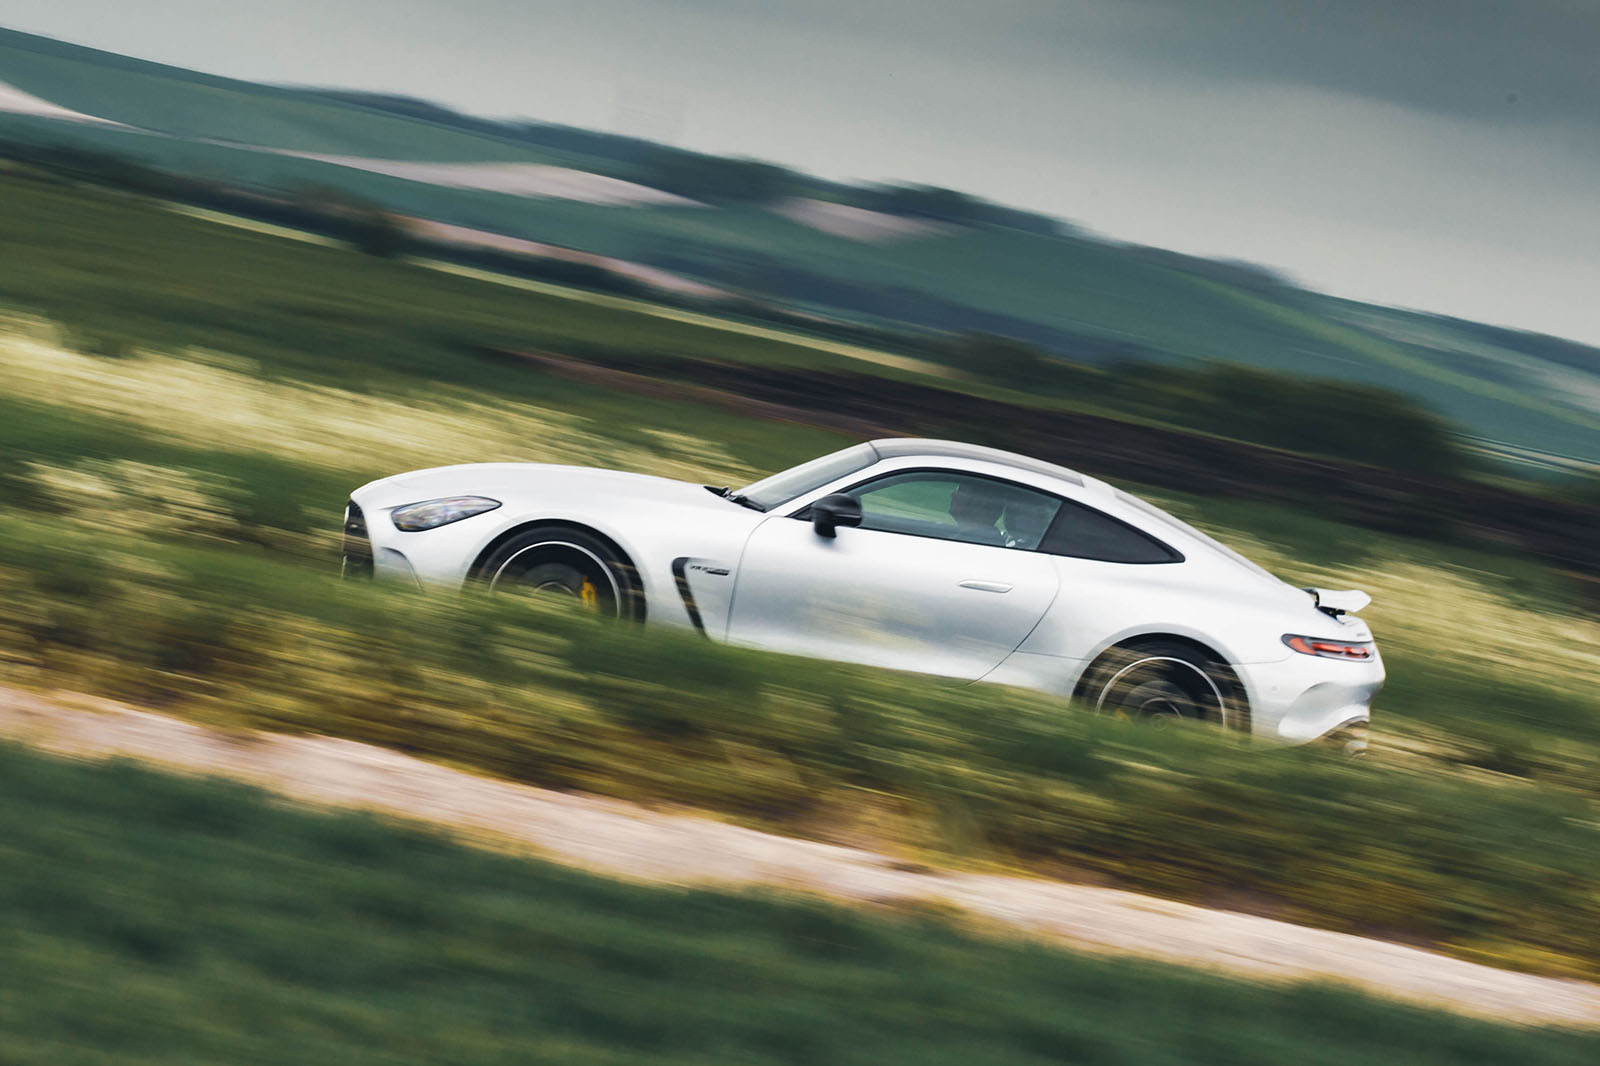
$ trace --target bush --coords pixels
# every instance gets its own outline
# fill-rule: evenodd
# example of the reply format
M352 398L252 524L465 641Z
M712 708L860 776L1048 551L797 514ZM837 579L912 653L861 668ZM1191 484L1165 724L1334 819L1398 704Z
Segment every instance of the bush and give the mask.
M651 147L636 178L639 182L687 198L712 203L770 203L792 193L799 180L795 173L783 167L751 159L727 158L662 147Z

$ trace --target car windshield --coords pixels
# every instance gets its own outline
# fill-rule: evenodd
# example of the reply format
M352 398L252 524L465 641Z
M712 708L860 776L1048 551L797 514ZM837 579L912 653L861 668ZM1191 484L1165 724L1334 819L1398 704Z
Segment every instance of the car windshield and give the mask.
M763 479L737 491L734 495L765 511L805 494L830 482L865 468L877 460L878 454L871 443L863 443L810 461Z

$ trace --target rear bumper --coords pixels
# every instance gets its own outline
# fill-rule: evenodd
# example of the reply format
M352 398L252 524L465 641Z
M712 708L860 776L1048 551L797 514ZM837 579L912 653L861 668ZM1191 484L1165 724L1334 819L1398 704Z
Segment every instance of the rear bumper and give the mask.
M1304 655L1294 655L1279 662L1252 665L1240 669L1251 703L1253 733L1294 744L1305 743L1342 730L1350 730L1369 721L1371 703L1387 677L1380 657L1361 663L1325 659Z

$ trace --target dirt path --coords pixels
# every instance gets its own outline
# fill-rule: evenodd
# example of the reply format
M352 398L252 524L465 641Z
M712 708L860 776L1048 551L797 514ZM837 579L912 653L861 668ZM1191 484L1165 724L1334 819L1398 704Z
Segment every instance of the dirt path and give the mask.
M611 875L652 881L775 886L860 902L943 900L982 917L1083 950L1141 957L1258 979L1342 981L1379 994L1520 1023L1600 1026L1600 986L1503 971L1400 945L1147 897L1124 891L1012 877L919 870L867 851L787 838L699 818L655 812L619 801L561 794L464 773L370 745L328 738L226 733L97 699L66 695L48 698L0 687L0 734L55 752L88 757L126 756L188 771L244 780L299 800L398 815L533 849L549 858Z

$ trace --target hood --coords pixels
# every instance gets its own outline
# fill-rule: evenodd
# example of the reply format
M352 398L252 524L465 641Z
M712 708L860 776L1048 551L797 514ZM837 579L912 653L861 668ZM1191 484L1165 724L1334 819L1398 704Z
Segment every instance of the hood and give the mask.
M597 468L531 463L485 463L446 466L413 471L377 480L359 488L351 496L365 509L383 509L434 498L458 495L482 495L508 502L536 494L541 496L600 495L631 500L669 502L678 505L701 505L713 508L730 506L699 484L641 474Z

